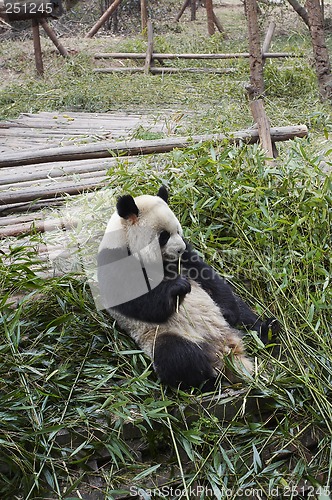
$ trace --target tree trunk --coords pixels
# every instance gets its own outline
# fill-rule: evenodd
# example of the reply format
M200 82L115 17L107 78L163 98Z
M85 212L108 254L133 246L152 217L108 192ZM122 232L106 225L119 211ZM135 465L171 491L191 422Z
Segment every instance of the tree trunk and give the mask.
M191 0L190 4L191 8L191 21L195 21L196 19L196 0Z
M309 28L310 28L308 14L305 8L296 0L288 0L289 3L302 19Z
M261 46L259 32L257 12L257 0L244 0L248 25L249 46L250 58L249 57L250 64L250 81L252 96L256 98L260 97L264 92L263 68L263 64Z
M214 20L213 13L213 1L211 0L206 0L205 4L206 6L207 17L208 29L208 33L209 35L213 35L215 32Z
M331 66L328 51L326 45L324 31L324 24L321 6L318 0L307 0L305 5L308 15L314 55L316 71L321 99L324 100L332 100L332 83Z
M147 4L146 0L141 0L140 4L141 6L141 27L142 33L146 33L145 32L147 29L148 15Z

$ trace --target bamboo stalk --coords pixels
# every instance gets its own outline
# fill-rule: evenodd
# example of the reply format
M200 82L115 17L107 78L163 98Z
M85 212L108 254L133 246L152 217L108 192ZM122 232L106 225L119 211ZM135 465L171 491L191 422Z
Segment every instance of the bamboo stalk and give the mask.
M14 189L16 193L27 188L33 187L42 188L47 190L49 186L50 189L56 188L65 184L65 183L78 184L85 181L90 178L95 179L106 176L107 169L106 168L102 170L84 172L84 173L77 172L76 174L66 175L60 177L50 178L46 177L32 180L20 181L16 179L14 182L6 184L0 184L0 199L1 201L3 192L9 192Z
M118 160L115 158L111 158L105 159L102 162L98 159L94 159L64 162L48 163L33 165L28 169L22 171L21 167L14 167L4 168L1 172L0 185L0 189L10 184L44 180L51 181L54 179L58 179L65 178L69 175L79 174L81 176L82 174L99 175L98 172L102 172L105 174L106 171L117 164Z
M38 211L44 208L55 207L61 206L64 203L62 198L53 199L49 199L41 200L34 200L33 202L27 201L29 202L20 202L13 204L0 205L0 210L1 218L9 214L20 213L28 211L31 212L29 213Z
M8 226L23 223L30 222L31 225L35 220L39 220L43 219L44 215L41 213L33 213L31 214L26 214L21 216L17 216L13 217L14 216L1 217L0 220L0 226L1 230L4 226Z
M231 143L236 144L242 141L252 143L258 141L258 131L254 129L247 129L231 133L227 136L223 134L194 135L190 137L174 137L162 139L146 141L142 141L138 140L118 142L114 141L104 141L85 145L50 148L42 150L35 150L11 153L0 159L0 167L7 167L28 165L49 162L66 161L114 157L114 155L126 155L130 156L137 155L153 154L171 151L176 148L185 148L195 143L207 141L218 142L227 140ZM308 132L306 125L278 127L271 128L271 135L273 142L278 141L283 141L297 137L305 137Z

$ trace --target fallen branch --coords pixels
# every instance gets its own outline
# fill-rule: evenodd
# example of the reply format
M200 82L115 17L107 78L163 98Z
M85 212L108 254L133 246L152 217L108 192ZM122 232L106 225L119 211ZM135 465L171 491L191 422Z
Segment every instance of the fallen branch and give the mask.
M252 143L257 142L259 137L257 129L247 129L231 133L227 136L223 134L195 135L188 137L174 137L162 139L146 141L137 140L120 142L110 141L101 142L77 146L72 146L52 148L41 150L35 150L11 153L0 159L0 167L7 167L28 165L47 162L67 161L113 157L119 155L144 155L169 152L176 148L185 148L195 143L210 141L217 142L228 140L231 144L238 144L242 142ZM278 127L271 128L271 138L273 142L289 140L298 137L305 137L308 132L306 125Z

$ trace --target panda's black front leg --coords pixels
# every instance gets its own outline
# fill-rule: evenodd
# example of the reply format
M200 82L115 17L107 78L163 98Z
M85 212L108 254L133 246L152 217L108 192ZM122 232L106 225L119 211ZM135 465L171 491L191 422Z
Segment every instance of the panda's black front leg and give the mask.
M185 295L191 291L191 286L188 280L178 275L175 279L165 279L155 288L143 295L132 300L114 307L115 310L128 317L142 321L154 323L162 323L168 320L172 314L176 311L177 304L182 302Z
M212 298L219 307L227 322L232 326L241 326L258 332L262 341L266 344L270 341L269 336L269 331L271 331L273 336L280 330L280 326L278 322L275 318L268 318L263 322L259 317L241 298L234 293L232 287L213 270L208 264L203 261L195 250L187 243L186 249L182 257L181 263L186 272L189 277L197 282Z
M215 272L208 264L203 261L195 250L193 250L190 244L186 243L186 249L181 258L181 264L186 273L189 278L197 282L212 298L221 310L223 315L228 323L232 326L237 326L240 322L240 310L236 298L230 285Z

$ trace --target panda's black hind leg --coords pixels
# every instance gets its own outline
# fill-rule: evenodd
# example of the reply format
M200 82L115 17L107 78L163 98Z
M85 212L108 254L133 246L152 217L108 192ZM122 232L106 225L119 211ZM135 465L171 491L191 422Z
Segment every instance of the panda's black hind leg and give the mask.
M260 334L260 338L265 345L271 343L276 337L281 328L279 321L275 318L269 318L267 319L261 323L259 334Z
M155 345L153 360L155 370L161 382L164 384L177 388L179 387L184 390L194 387L204 387L203 391L213 390L216 377L207 354L207 348L203 345L199 345L181 337L173 333L164 333L157 337Z

